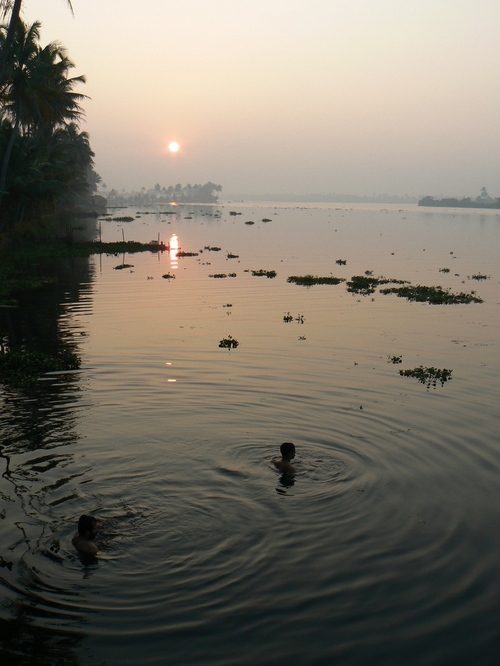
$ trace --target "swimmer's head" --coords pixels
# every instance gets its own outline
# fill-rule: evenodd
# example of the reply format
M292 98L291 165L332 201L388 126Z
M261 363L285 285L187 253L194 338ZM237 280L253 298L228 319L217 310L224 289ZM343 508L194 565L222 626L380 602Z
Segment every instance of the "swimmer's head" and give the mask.
M94 537L97 531L97 520L93 517L85 514L80 516L78 524L78 534L82 537L90 538Z
M280 449L281 454L283 458L291 459L295 457L295 446L293 443L289 442L285 442L281 444Z

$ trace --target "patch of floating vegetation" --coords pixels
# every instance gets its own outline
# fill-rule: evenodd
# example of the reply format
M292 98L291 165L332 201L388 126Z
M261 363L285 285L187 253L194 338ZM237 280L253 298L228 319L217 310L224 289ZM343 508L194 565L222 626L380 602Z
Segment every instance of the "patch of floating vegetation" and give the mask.
M482 273L478 273L470 276L470 279L477 280L477 281L486 280L490 278L490 276L481 274Z
M228 252L227 255L227 259L234 259L239 258L239 255L234 254L230 252Z
M333 285L337 285L343 282L345 282L345 278L339 278L332 276L320 276L307 275L303 276L292 276L288 277L287 282L292 283L303 286L322 285L322 284Z
M402 356L400 355L388 355L388 362L394 364L401 364L402 362Z
M301 324L305 323L305 319L304 315L300 314L299 314L295 317L294 317L289 313L291 312L287 312L283 317L283 321L286 323L289 323L295 320L296 321Z
M55 355L51 355L37 351L30 351L12 350L0 354L0 382L16 388L29 386L36 382L40 377L49 372L58 372L79 369L82 360L76 355L71 353L63 353Z
M135 265L124 263L114 267L114 270L122 270L128 268L133 268L134 266Z
M222 348L233 349L239 346L239 342L230 335L229 334L227 338L223 338L219 343L219 347Z
M445 267L446 268L441 268L440 267L439 272L445 273L449 273L450 271L450 269Z
M405 287L381 289L379 292L385 295L394 293L399 297L405 298L410 301L425 302L442 305L457 304L482 303L483 301L480 297L476 296L475 292L467 293L462 292L453 294L449 289L444 290L441 286L433 287L429 287L421 285L413 286L405 286Z
M254 221L253 221L249 220L251 221L246 221L245 224L248 225L253 225L255 224Z
M221 279L229 277L232 278L238 277L236 273L228 273L230 274L222 273L217 273L215 274L210 274L209 277L213 278L217 278Z
M347 261L348 260L337 259L335 263L338 265L346 265Z
M175 275L170 273L168 273L161 276L163 277L161 278L169 280L171 279L175 279Z
M212 246L204 246L204 249L208 251L218 252L222 249L220 247Z
M260 270L252 270L251 272L253 276L261 277L264 276L271 279L276 277L277 275L276 271L273 270L267 271L263 269L258 269Z
M452 370L448 369L442 369L430 367L419 366L413 369L401 370L399 372L400 376L416 378L420 383L425 384L428 390L432 385L435 389L438 381L439 381L442 387L448 380L449 382L452 378Z
M408 282L403 280L389 279L381 277L377 278L372 276L368 270L363 276L353 276L350 281L347 281L347 292L365 295L373 294L378 286L382 284L409 284Z
M200 253L196 252L178 251L176 254L177 257L188 257L199 256L199 254Z

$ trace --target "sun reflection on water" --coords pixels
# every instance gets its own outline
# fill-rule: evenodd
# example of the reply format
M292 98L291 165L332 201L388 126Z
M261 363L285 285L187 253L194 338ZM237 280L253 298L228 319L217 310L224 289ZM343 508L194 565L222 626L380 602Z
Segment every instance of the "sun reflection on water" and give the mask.
M178 236L174 233L171 238L169 243L170 247L169 252L170 256L170 260L172 269L178 269L178 260L177 253L179 249L179 245Z

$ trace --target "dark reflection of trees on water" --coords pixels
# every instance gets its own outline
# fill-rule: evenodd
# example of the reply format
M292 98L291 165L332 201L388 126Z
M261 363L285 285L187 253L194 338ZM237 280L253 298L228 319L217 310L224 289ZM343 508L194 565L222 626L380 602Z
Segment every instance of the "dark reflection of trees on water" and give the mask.
M84 636L80 633L63 633L32 624L32 620L26 612L26 606L18 605L14 619L8 621L0 620L0 637L2 666L52 666L56 665L67 666L77 666L81 663L75 651Z
M79 664L75 649L84 636L81 630L82 618L78 613L69 613L57 603L58 595L57 580L52 580L47 590L36 575L51 563L45 556L51 544L68 525L68 520L78 513L79 488L88 478L88 469L75 459L79 437L76 426L84 392L78 371L47 376L28 388L17 388L0 385L0 522L3 536L0 547L0 651L2 664ZM40 260L34 271L45 277L55 278L55 282L41 289L17 294L18 308L0 308L0 339L5 349L17 348L40 351L50 354L67 352L78 354L83 331L75 331L71 316L72 304L91 300L92 265L87 257L66 259Z

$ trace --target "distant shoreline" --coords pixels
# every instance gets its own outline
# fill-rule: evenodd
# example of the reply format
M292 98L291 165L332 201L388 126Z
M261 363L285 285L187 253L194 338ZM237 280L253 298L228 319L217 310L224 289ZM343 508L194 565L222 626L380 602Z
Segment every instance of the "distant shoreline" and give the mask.
M472 200L471 198L461 198L463 199L451 198L435 199L430 196L426 196L418 201L418 206L433 207L447 207L464 208L487 209L500 209L500 199L485 201Z

